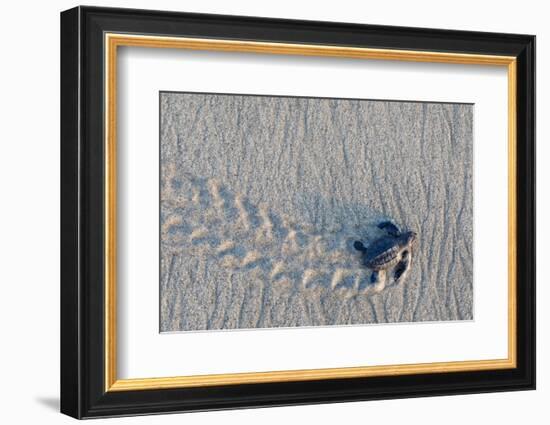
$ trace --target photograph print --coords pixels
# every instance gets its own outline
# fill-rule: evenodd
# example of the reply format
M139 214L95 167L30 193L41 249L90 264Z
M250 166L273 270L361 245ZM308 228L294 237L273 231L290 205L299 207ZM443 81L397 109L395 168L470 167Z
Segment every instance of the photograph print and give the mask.
M208 93L160 92L160 332L359 325L406 322L473 321L473 104Z

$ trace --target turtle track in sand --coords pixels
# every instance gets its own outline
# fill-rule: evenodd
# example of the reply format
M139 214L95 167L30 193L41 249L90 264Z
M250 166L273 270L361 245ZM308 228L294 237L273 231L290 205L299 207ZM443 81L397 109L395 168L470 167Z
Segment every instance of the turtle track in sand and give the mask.
M337 291L347 297L362 294L377 293L383 290L388 283L383 281L374 286L370 282L371 271L363 266L359 253L351 246L361 233L360 228L342 226L321 231L308 223L297 223L288 215L275 212L265 204L256 205L243 195L231 191L216 179L185 175L165 189L174 191L169 201L161 200L161 248L166 253L213 257L222 267L237 271L260 272L263 280L274 285L289 285L298 290L323 289Z

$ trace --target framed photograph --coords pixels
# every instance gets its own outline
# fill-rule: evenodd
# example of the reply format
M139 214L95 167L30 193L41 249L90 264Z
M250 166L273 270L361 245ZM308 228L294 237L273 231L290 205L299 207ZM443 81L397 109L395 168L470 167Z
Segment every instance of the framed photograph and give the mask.
M81 418L533 389L535 385L535 36L119 9L79 7L61 13L61 250L61 412Z

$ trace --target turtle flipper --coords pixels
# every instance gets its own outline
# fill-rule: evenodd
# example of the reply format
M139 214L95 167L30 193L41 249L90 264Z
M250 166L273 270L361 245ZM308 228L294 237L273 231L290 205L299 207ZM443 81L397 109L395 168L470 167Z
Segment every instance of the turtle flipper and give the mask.
M386 284L386 274L385 270L374 270L371 275L370 282L371 286L374 290L375 294L380 292L385 288Z
M409 251L404 251L402 255L401 259L394 269L393 275L395 283L399 283L404 277L408 271L410 267L411 261L411 256Z
M389 234L393 236L397 236L401 233L399 229L395 224L390 221L384 221L380 223L379 223L377 227L381 229L386 231Z
M361 251L365 251L366 249L366 248L363 243L359 241L355 241L353 245L356 250Z

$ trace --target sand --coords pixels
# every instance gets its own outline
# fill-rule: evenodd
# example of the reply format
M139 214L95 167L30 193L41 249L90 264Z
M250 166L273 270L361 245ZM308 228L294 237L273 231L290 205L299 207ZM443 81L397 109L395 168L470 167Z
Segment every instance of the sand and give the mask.
M473 166L473 105L458 104L206 94L161 92L160 98L161 117L160 294L160 331L175 331L340 325L473 319ZM360 254L352 247L356 239L366 244L384 233L375 225L388 218L404 230L414 230L419 236L408 275L397 285L391 278L374 285L370 282L371 271L363 265Z

